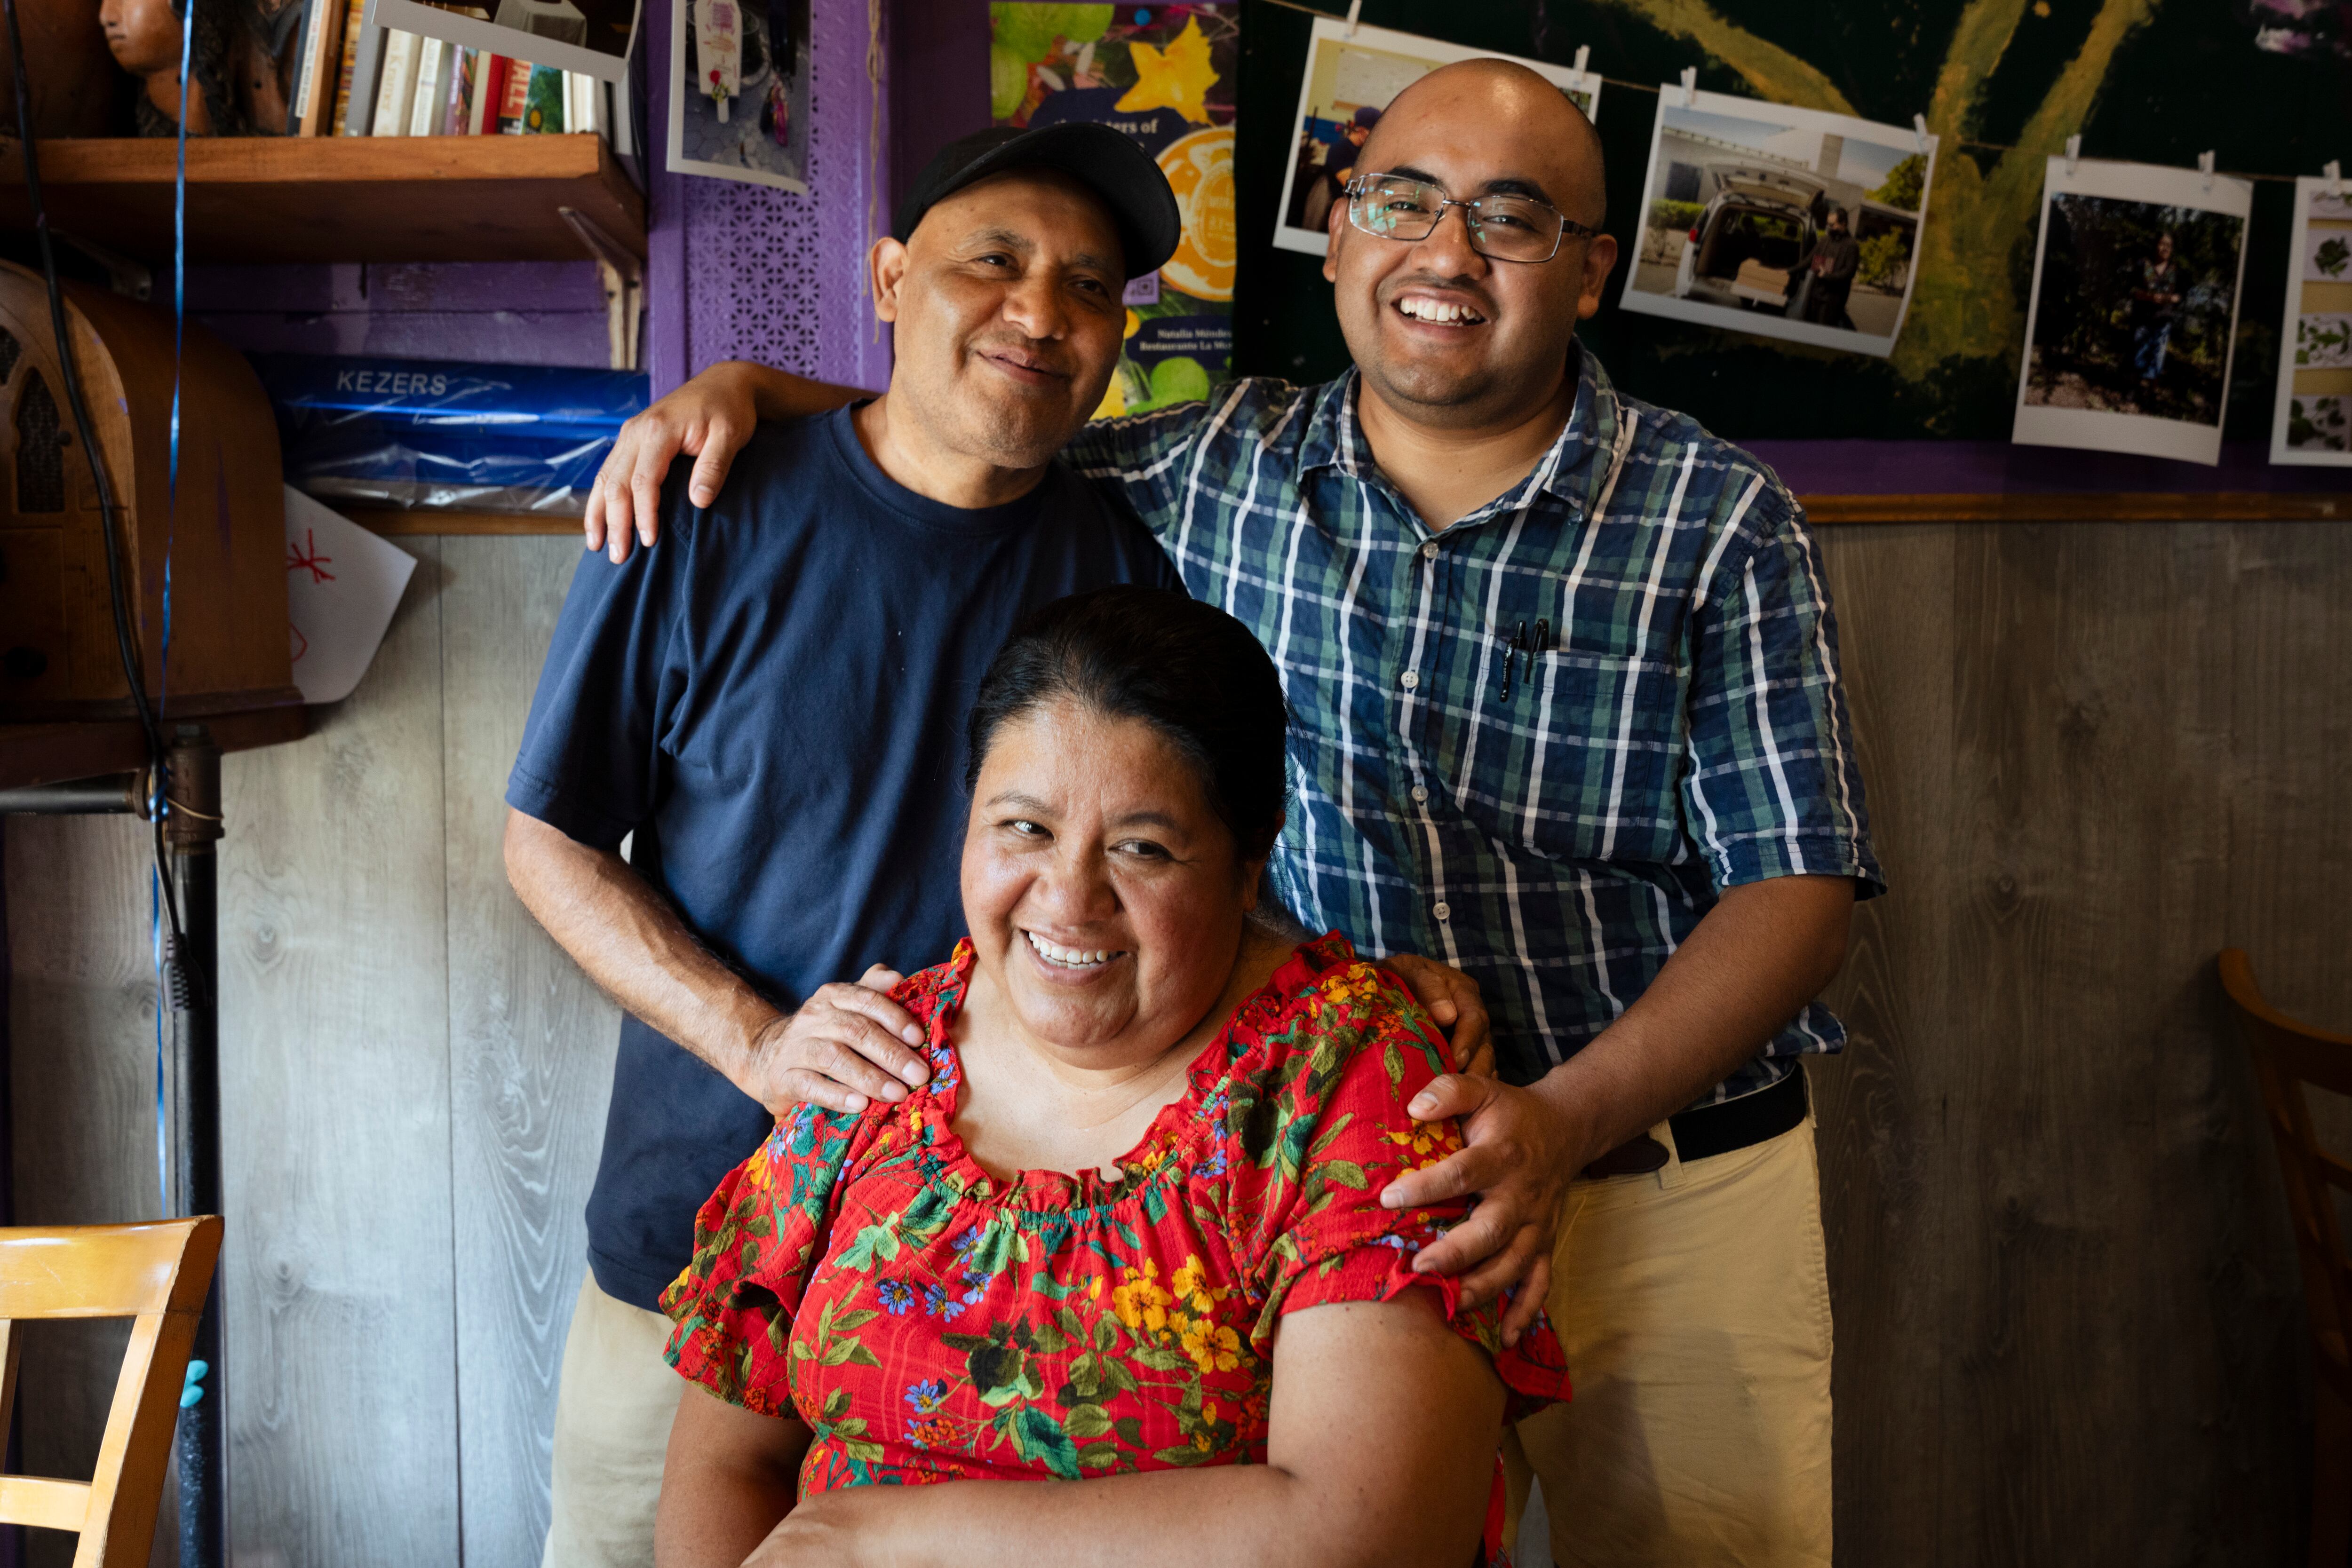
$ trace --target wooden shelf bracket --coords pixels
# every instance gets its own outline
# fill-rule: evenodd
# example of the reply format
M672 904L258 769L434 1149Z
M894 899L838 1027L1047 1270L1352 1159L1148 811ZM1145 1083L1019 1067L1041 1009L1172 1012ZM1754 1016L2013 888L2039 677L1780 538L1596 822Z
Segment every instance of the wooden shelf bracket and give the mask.
M639 368L640 328L643 306L644 265L641 259L604 231L594 220L574 207L560 206L558 212L598 265L607 303L611 369L634 371Z

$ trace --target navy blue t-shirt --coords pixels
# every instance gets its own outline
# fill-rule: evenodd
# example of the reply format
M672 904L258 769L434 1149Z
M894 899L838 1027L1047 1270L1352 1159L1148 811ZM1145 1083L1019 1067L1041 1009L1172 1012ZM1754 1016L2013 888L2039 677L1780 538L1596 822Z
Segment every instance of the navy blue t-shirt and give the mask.
M898 486L870 460L845 411L761 428L738 457L716 507L698 512L683 499L688 462L675 464L663 495L661 542L618 567L589 556L578 566L537 691L506 800L583 843L611 850L633 831L632 865L675 905L698 938L788 1010L826 982L854 979L876 961L908 972L945 960L965 929L958 876L967 804L961 786L964 724L980 678L1020 618L1052 599L1109 583L1181 584L1151 536L1057 462L1031 494L999 507L959 509ZM722 1176L768 1135L768 1113L708 1065L639 1020L624 1019L602 1160L587 1212L591 1267L606 1293L647 1310L689 1260L696 1213Z

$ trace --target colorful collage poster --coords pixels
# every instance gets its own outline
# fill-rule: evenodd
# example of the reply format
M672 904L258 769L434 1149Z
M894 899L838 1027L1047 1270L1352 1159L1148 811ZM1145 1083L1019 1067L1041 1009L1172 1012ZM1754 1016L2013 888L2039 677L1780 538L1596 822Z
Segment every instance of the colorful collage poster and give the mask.
M1075 122L1104 123L1134 138L1167 174L1182 214L1182 244L1160 272L1129 280L1126 349L1097 417L1110 417L1199 399L1231 373L1233 293L1237 249L1233 160L1239 7L1235 4L1076 5L998 0L992 5L992 111L996 124L1026 127Z
M2352 186L2335 180L2305 177L2297 181L2293 240L2288 255L2287 307L2270 460L2278 464L2352 465Z

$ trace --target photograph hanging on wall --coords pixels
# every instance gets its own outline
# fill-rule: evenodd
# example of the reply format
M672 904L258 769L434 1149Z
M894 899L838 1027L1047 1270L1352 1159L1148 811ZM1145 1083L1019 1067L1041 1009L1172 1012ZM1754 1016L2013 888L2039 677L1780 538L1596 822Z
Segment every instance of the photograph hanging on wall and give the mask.
M991 5L992 112L995 125L1038 127L1065 123L1100 123L1119 130L1155 159L1176 195L1182 222L1180 247L1158 272L1128 281L1126 334L1120 361L1095 417L1111 417L1200 399L1231 373L1233 290L1238 253L1233 162L1239 6L1235 5L1070 5L998 0Z
M509 58L614 82L622 81L641 9L640 0L482 0L478 5L458 0L369 0L368 25L409 32Z
M1440 66L1474 57L1509 58L1553 80L1590 119L1596 117L1601 78L1559 66L1380 28L1318 16L1313 26L1294 128L1292 162L1285 179L1275 235L1276 246L1318 256L1328 252L1328 215L1352 176L1354 157L1381 115L1402 89Z
M2352 465L2352 183L2307 176L2297 181L2285 295L2286 308L2270 460L2276 464Z
M677 77L670 89L667 166L670 172L727 179L806 193L811 83L810 0L676 0L671 8L671 58Z
M1662 87L1643 199L1640 237L1620 298L1627 310L1884 358L1891 352L1909 307L1937 141L1903 127L1669 85Z
M2095 449L2212 464L2219 461L2252 186L2247 182L2170 167L2066 158L2048 158L2013 438L2019 444Z

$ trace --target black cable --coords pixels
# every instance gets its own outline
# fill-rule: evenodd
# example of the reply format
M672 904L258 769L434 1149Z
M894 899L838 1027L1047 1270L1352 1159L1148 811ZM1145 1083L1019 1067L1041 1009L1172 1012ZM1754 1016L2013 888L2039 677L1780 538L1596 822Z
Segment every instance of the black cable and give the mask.
M183 941L160 805L168 791L167 755L154 712L151 709L131 638L117 524L120 509L95 437L72 350L68 321L39 181L28 85L16 0L1 0L11 49L17 117L28 200L41 255L50 316L68 409L94 482L100 507L116 647L147 748L155 808L151 813L154 861L171 934L170 953L175 966Z

